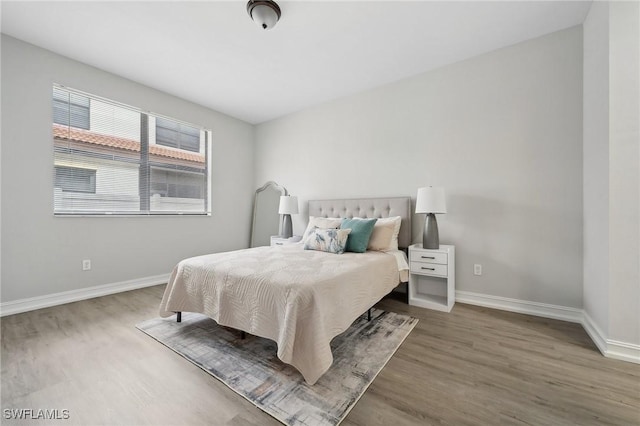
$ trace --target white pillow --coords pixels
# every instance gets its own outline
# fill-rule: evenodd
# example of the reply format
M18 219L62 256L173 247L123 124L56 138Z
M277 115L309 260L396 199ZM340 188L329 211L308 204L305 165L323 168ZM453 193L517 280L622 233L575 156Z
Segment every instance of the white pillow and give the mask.
M330 218L318 217L310 216L308 225L302 237L302 241L305 241L315 228L326 229L336 229L340 228L342 218Z
M389 250L398 250L398 237L401 224L401 216L393 216L395 217L383 218L379 218L375 225L367 247L370 250L384 251Z

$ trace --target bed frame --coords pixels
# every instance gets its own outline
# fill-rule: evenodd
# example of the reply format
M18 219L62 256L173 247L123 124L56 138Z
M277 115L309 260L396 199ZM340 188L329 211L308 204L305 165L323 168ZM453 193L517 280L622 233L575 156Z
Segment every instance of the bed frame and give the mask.
M310 200L308 212L309 216L321 217L330 217L351 218L355 217L370 218L383 218L397 216L401 216L401 226L398 237L398 241L399 249L406 250L411 243L412 234L411 221L412 214L411 209L411 201L410 197L394 197L390 198L335 199L329 200ZM176 318L177 322L181 322L182 312L176 312ZM367 316L369 322L371 319L371 306L367 311ZM245 339L245 332L241 330L241 338Z

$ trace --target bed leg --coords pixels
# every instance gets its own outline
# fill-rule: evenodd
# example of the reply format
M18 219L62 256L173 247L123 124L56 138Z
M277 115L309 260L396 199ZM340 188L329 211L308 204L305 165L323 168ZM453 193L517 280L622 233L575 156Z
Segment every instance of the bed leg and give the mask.
M370 321L371 321L371 308L369 308L367 312L367 320Z
M246 334L244 330L243 332L241 329L241 338L243 341L246 337Z
M182 318L182 312L176 312L177 317L176 318L178 323L180 323Z

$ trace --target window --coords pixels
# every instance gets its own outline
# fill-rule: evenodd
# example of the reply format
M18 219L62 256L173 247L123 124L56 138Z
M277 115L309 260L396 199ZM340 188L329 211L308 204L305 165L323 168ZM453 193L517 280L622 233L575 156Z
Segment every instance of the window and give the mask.
M53 122L59 124L84 129L89 129L89 98L77 94L73 94L63 90L54 87L53 96Z
M61 166L55 166L55 187L60 189L64 192L71 192L92 193L96 193L96 170Z
M144 112L132 107L60 86L54 86L53 90L54 210L55 215L96 215L115 214L156 215L177 214L210 215L210 156L211 131L174 119Z
M171 170L164 170L157 168L151 168L151 196L198 199L203 196L204 188L202 181L197 173L175 171Z
M199 129L170 120L162 118L156 118L156 143L162 145L178 148L191 151L198 152L200 147L200 133Z

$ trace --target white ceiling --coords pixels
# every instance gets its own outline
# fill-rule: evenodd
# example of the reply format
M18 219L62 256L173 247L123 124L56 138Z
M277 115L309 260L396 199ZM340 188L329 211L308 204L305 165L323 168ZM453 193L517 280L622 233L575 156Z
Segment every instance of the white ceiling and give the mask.
M270 31L261 30L246 14L246 0L218 1L116 1L28 2L2 0L1 28L4 33L63 55L252 123L264 122L313 105L392 82L499 48L582 23L588 12L591 1L473 1L278 1L282 11L281 21Z

